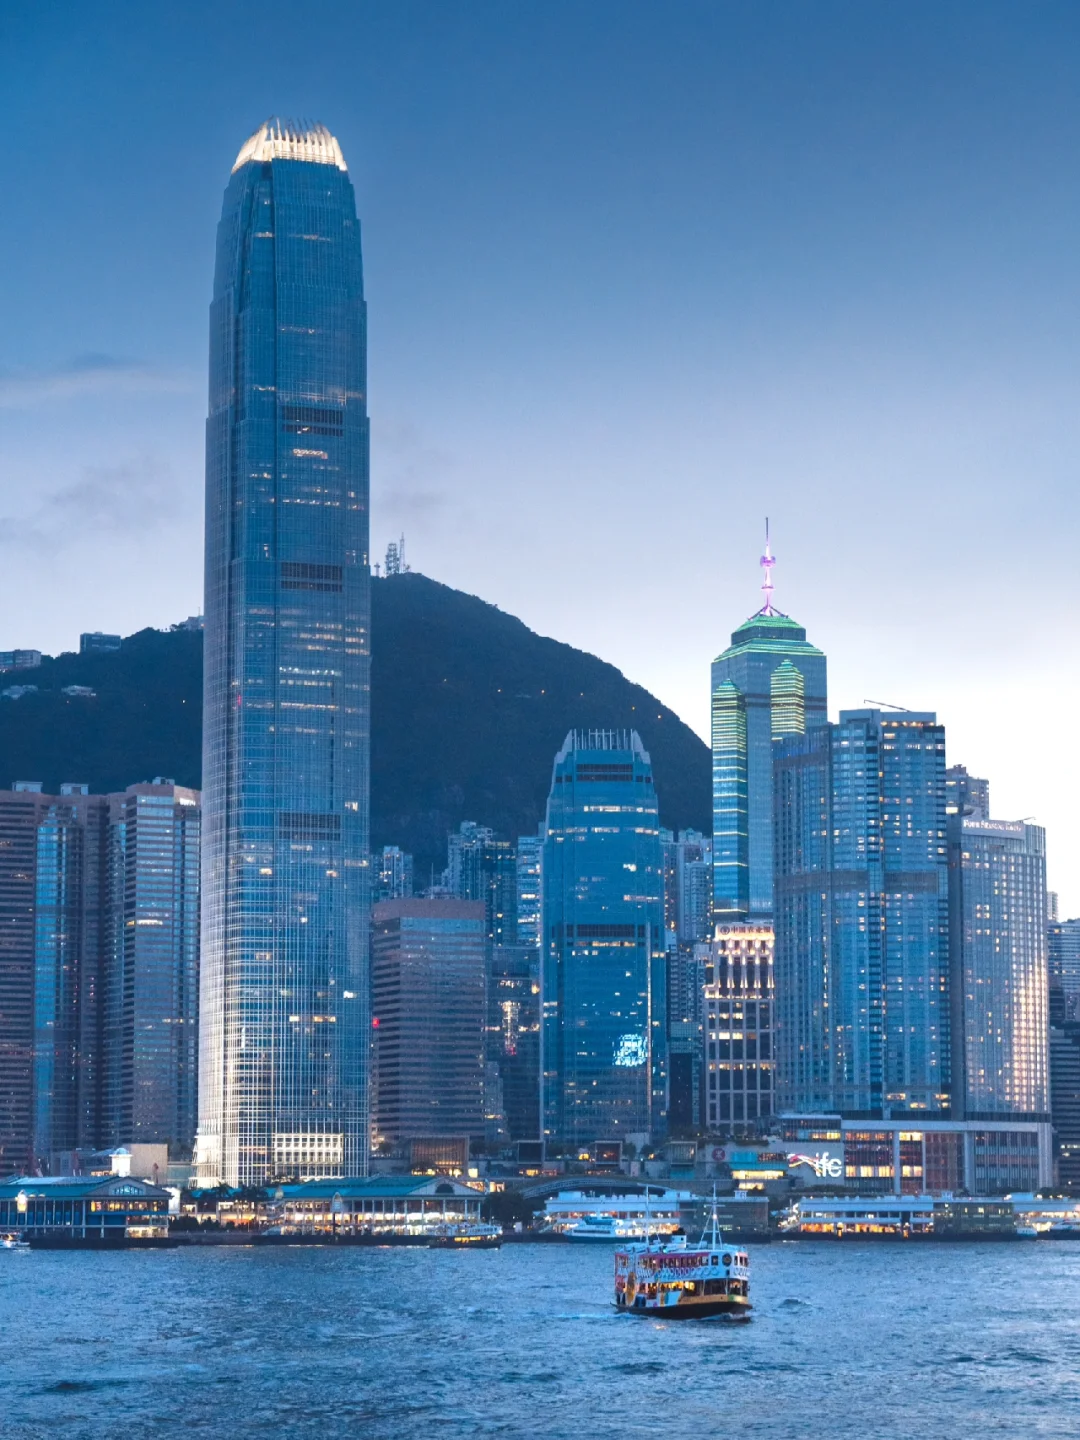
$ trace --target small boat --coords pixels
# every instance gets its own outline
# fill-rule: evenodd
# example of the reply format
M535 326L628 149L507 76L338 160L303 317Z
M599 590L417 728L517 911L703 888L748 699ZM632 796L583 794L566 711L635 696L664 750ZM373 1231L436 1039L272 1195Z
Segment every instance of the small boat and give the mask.
M435 1228L428 1240L428 1247L438 1249L489 1249L500 1248L502 1241L502 1231L500 1226L480 1222L470 1223L440 1225Z
M652 1318L681 1319L720 1317L730 1320L748 1320L751 1307L749 1296L749 1259L744 1251L725 1242L719 1231L714 1194L711 1222L697 1244L690 1245L684 1232L658 1239L648 1239L641 1245L620 1246L615 1255L615 1309Z
M29 1242L23 1237L17 1234L5 1234L0 1237L0 1249L7 1250L28 1250L31 1248Z

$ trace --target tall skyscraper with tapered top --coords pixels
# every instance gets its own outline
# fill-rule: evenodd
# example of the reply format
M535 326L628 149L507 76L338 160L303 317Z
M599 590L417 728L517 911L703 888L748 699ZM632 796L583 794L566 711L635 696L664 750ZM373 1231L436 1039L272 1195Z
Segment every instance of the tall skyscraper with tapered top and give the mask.
M367 1090L369 695L368 421L366 407L366 324L360 234L353 191L338 142L325 128L271 120L241 147L226 192L219 230L211 325L206 514L203 882L198 1173L231 1184L365 1173L368 1150Z
M732 634L730 646L713 662L711 680L714 832L713 837L713 911L715 919L723 923L769 923L773 909L773 741L799 735L826 721L826 656L807 641L805 629L772 605L774 559L767 536L762 559L764 605Z

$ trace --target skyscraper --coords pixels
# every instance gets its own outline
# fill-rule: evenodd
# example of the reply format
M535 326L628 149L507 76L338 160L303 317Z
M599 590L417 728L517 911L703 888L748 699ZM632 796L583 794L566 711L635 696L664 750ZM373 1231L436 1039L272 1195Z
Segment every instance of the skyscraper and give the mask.
M190 1159L196 1126L199 945L200 793L160 778L151 783L134 785L109 799L110 938L102 997L102 1094L101 1141L106 1144L166 1143L178 1158Z
M518 944L494 947L488 974L488 1066L494 1068L506 1138L512 1141L537 1141L539 1137L539 1033L540 1029L539 984L539 951L535 945Z
M278 1177L361 1175L367 1164L369 674L368 425L366 406L366 324L360 236L353 191L338 142L326 129L272 120L242 146L227 187L219 230L211 323L205 591L203 932L200 1026L199 1174L237 1185Z
M97 1143L101 1091L100 1004L106 948L108 806L105 797L88 795L85 784L64 784L58 797L43 794L40 782L17 782L12 791L0 794L0 1167L6 1173L48 1169L53 1152Z
M448 835L448 864L443 876L443 885L449 895L462 900L479 900L484 902L489 951L495 945L515 944L517 939L517 856L515 847L511 842L498 839L492 829L465 820L459 827L459 832Z
M946 768L946 808L948 813L987 821L990 817L989 804L989 785L986 779L971 776L964 765L958 764Z
M1080 1021L1080 918L1054 919L1047 928L1049 979L1061 1012L1060 1017L1054 1016L1055 1024L1059 1020Z
M484 1137L484 1056L487 1021L486 1004L484 909L482 902L450 899L401 899L374 906L372 1000L378 1083L375 1126L381 1139L397 1147L419 1138Z
M772 926L717 926L713 940L697 945L697 953L704 972L702 1077L704 1081L704 1121L711 1131L750 1128L774 1113L772 1030L774 935Z
M818 727L776 745L776 870L775 955L777 1108L871 1118L948 1112L951 1096L948 869L946 834L944 729L929 712L842 711L839 723Z
M0 1164L11 1170L46 1170L74 1150L142 1143L168 1144L179 1159L190 1158L195 1122L199 875L199 793L161 780L108 796L90 795L86 784L63 784L58 796L44 795L38 782L23 782L0 798Z
M373 858L373 902L402 898L412 898L414 883L414 863L413 856L399 847L388 845L382 848L381 854Z
M773 915L773 740L799 734L826 721L826 660L823 653L807 641L805 629L772 606L772 569L775 563L768 540L761 564L765 570L764 605L732 634L730 646L712 664L713 847L713 906L715 919L725 923L768 922Z
M517 875L516 909L517 913L517 944L539 948L541 941L541 909L542 863L544 838L542 833L518 837L516 861Z
M662 1134L666 1123L666 990L661 861L657 800L649 757L634 731L571 731L555 760L549 798L543 866L542 1031L544 1130L547 1140L573 1146L635 1135Z
M1007 1116L1044 1121L1049 1118L1048 989L1045 889L1045 832L1039 825L1001 821L960 814L950 818L950 863L953 963L953 1115L982 1120Z

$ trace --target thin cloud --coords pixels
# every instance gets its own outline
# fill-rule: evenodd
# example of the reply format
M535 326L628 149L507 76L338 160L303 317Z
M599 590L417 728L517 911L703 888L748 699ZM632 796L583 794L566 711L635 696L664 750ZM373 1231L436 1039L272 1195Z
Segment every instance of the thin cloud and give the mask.
M175 517L179 507L178 487L171 466L147 455L113 467L87 467L79 480L46 496L34 510L25 515L0 517L0 545L48 547L70 543L89 534L117 534L144 533Z
M93 394L154 391L165 392L182 392L192 389L193 380L177 372L160 370L141 363L101 354L88 354L76 358L68 364L45 371L0 371L0 409L26 409L42 403Z

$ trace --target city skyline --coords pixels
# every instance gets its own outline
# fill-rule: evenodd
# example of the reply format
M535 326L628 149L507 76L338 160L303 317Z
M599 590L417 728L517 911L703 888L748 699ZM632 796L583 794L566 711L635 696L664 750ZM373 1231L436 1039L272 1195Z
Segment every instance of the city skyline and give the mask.
M1069 6L1040 6L1038 23L1000 3L935 15L930 48L923 13L828 4L777 27L734 6L694 7L658 31L642 5L525 14L466 9L454 21L423 5L334 11L338 40L332 55L270 12L254 37L227 4L186 25L135 11L113 30L73 12L59 41L28 17L13 22L2 65L18 133L0 164L21 221L0 231L11 323L0 346L0 516L5 518L0 600L16 630L0 642L58 651L87 623L114 632L174 621L198 609L203 309L220 153L274 110L324 115L353 155L366 215L377 398L374 553L405 528L413 564L611 662L658 694L707 739L708 709L700 668L752 602L762 517L771 514L778 556L777 597L828 653L835 711L877 696L942 715L956 756L994 780L1002 816L1025 816L1039 795L1052 886L1080 907L1076 782L1051 763L1059 716L1075 711L1077 680L1058 661L1080 616L1068 585L1043 599L1049 539L1067 553L1078 528L1073 470L1077 204L1067 174L1078 114L1066 64L1080 21ZM586 529L599 530L620 498L647 505L661 475L669 501L625 537L627 564L604 577L562 565L557 528L523 522L532 507L574 505ZM1002 675L1030 704L1030 745L1020 755L998 694ZM677 556L685 605L677 634L667 619L670 568L658 556ZM78 248L54 222L58 186L82 214ZM172 86L148 85L163 63Z

